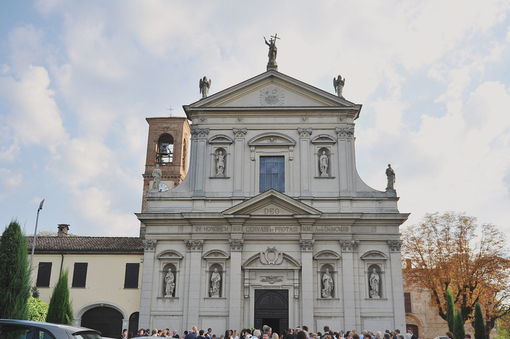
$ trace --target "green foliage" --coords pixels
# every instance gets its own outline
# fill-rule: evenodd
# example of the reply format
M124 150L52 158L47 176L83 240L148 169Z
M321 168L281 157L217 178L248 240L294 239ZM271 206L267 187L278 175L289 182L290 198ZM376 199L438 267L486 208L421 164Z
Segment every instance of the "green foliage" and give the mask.
M40 322L44 322L46 318L48 310L49 305L40 299L32 297L31 296L28 300L28 305L29 315L28 320L36 321Z
M11 319L28 319L28 300L30 293L28 258L27 243L20 226L17 221L12 221L4 231L2 235L0 246L0 318Z
M40 293L36 286L32 286L31 291L31 295L32 297L37 299L38 297L39 299Z
M53 291L50 301L49 307L46 319L46 322L70 325L73 319L73 311L71 303L69 297L68 274L68 270L62 271L56 286Z
M484 320L481 308L479 303L476 303L475 307L474 320L474 324L473 324L475 331L475 339L486 339L486 332Z
M455 319L454 310L454 302L452 292L450 288L448 288L446 293L447 309L447 314L448 330L453 333L454 333L454 317Z
M454 333L454 338L458 338L462 339L465 337L465 333L464 322L461 310L460 309L455 312L454 323L454 328L453 335Z

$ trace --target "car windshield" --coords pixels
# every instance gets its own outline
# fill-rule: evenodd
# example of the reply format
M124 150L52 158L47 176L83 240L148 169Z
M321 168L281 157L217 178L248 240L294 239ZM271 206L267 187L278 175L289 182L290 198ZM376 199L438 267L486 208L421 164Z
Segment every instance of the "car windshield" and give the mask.
M96 332L88 331L81 331L72 334L73 339L102 339L100 335Z

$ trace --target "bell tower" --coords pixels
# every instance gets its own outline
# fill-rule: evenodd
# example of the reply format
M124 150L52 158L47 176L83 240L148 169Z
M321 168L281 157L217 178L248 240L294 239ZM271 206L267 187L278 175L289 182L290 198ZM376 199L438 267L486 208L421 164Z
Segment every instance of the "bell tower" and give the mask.
M146 157L145 172L143 175L144 180L142 208L142 213L146 212L147 208L147 202L146 198L148 193L153 187L153 171L158 164L162 173L161 182L157 190L164 191L172 189L181 183L186 176L188 160L189 148L190 126L187 118L181 117L154 117L152 118L146 118L149 128Z

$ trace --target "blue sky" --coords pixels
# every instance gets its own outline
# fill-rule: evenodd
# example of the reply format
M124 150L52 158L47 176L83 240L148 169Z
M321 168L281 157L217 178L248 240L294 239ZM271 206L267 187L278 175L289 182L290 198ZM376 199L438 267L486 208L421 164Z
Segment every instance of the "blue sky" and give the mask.
M491 222L510 235L510 1L504 1L252 1L82 1L48 0L44 1L2 1L0 9L0 223L4 225L16 217L29 233L33 232L38 204L46 199L39 221L39 230L56 231L58 223L70 223L70 232L80 235L133 236L138 234L139 223L133 213L140 211L147 132L146 116L184 116L182 106L199 100L198 80L205 75L213 80L210 95L265 71L268 50L262 38L278 33L278 63L280 72L333 93L332 78L340 74L347 79L344 94L347 100L364 105L356 127L356 154L358 171L366 183L383 191L386 183L385 170L389 162L395 170L400 211L413 213L406 224L418 222L426 212L456 211L477 217L480 223Z

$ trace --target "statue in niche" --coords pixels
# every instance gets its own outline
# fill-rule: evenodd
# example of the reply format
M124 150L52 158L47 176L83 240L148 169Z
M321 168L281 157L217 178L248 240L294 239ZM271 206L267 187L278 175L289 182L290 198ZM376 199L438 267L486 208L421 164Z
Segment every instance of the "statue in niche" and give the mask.
M370 289L369 293L371 298L380 298L380 293L379 289L380 283L380 277L376 269L374 268L373 267L369 280Z
M320 172L320 176L323 177L327 177L329 176L327 172L328 172L328 165L329 161L328 156L325 151L322 151L322 153L320 156L319 160Z
M276 39L279 39L275 33L275 36L271 36L269 42L267 41L265 37L264 36L265 43L269 46L268 59L269 57L268 64L270 66L275 66L277 65L276 60L277 54Z
M216 159L216 176L218 177L222 177L224 176L225 162L225 156L223 153L223 151L219 150L216 155L215 157Z
M338 77L333 79L334 88L336 93L337 93L338 97L343 98L343 94L342 94L345 83L345 78L342 79L341 75L338 75Z
M386 190L394 190L395 178L395 173L393 169L391 168L391 164L388 164L388 168L386 170L387 181L387 185Z
M175 285L174 281L175 277L171 269L168 269L167 273L164 279L165 281L165 297L172 297L174 292Z
M210 281L211 285L209 292L210 293L210 297L220 297L220 286L221 278L220 273L219 273L217 268L216 267L211 275Z
M329 269L326 269L326 270L322 277L323 288L322 291L322 297L325 298L332 298L332 293L334 286L334 282L329 272Z
M159 170L159 164L156 164L155 168L152 173L153 179L153 190L158 190L159 192L159 186L161 182L162 176L162 172L160 168Z
M206 98L208 94L212 81L210 78L209 81L205 75L199 82L200 93L202 94L202 98Z

